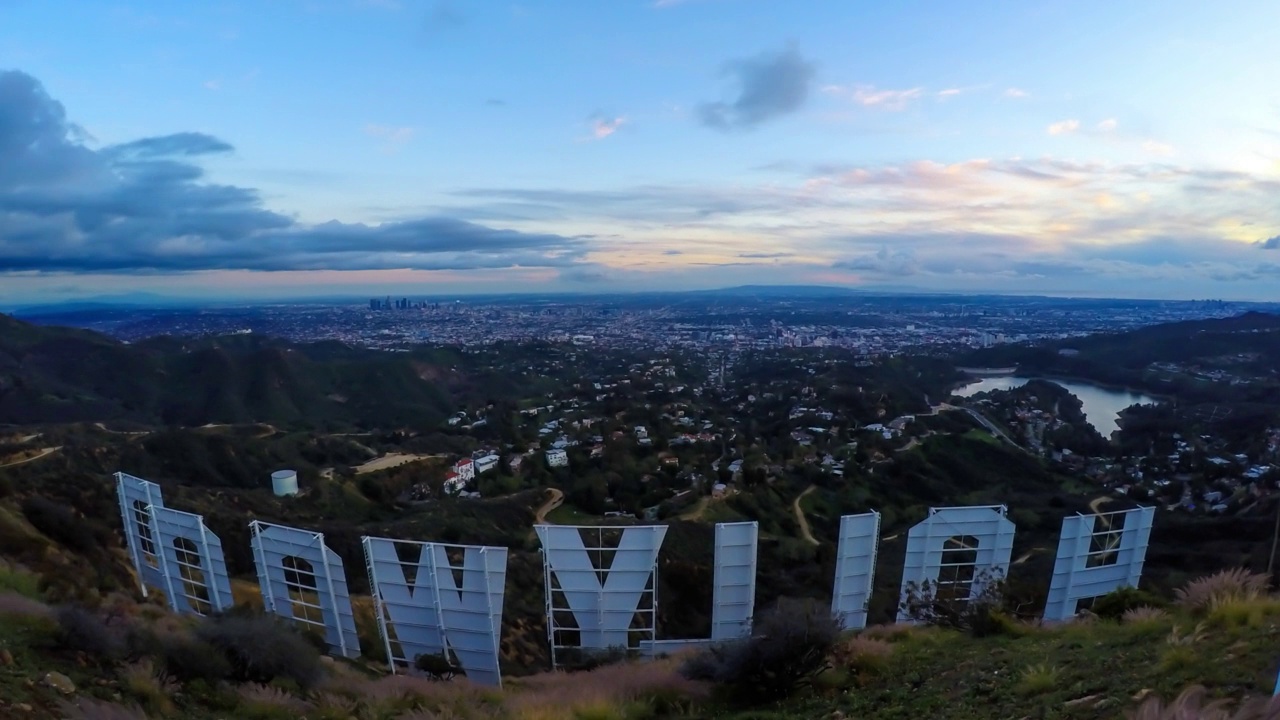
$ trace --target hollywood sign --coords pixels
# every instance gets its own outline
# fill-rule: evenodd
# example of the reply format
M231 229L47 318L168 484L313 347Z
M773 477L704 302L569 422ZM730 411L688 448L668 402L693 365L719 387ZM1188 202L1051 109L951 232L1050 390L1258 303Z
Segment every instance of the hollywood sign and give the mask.
M595 527L535 525L542 548L548 632L553 664L565 648L604 650L624 646L652 655L742 637L750 633L754 608L758 530L756 522L716 524L711 637L682 640L657 639L657 560L667 526ZM361 541L379 632L392 671L411 666L420 655L451 656L473 682L500 686L499 649L508 549L365 537ZM229 610L234 603L220 541L205 525L201 516L165 508L159 485L121 472L115 474L128 551L144 594L158 588L176 613L207 615ZM342 559L325 545L323 533L255 521L250 523L252 550L265 609L322 634L332 654L356 658L361 652ZM981 577L1004 577L1009 570L1015 528L1003 506L930 508L929 516L908 531L900 597L923 582L954 588L956 596L972 598L981 591ZM1144 507L1127 511L1067 517L1063 523L1044 619L1057 622L1074 616L1078 603L1139 582L1155 510ZM877 511L841 517L831 610L847 629L865 628L874 578L880 527ZM911 621L901 612L897 622Z

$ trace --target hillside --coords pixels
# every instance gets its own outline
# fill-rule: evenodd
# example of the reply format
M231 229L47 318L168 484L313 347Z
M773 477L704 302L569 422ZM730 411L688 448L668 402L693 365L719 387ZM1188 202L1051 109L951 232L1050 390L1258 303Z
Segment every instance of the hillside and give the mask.
M130 346L90 331L34 326L0 314L0 425L85 422L127 422L151 425L193 425L255 422L294 427L433 427L455 409L455 398L484 388L486 381L449 370L459 361L454 351L430 350L394 354L350 348L337 343L292 344L256 336L236 336L198 340L152 339Z
M1144 389L1157 393L1176 394L1191 401L1228 400L1243 402L1280 404L1280 315L1256 312L1248 312L1231 318L1159 324L1123 333L1093 335L1034 345L1006 345L975 351L959 359L961 365L972 367L996 367L1017 366L1022 373L1055 374ZM1223 398L1222 385L1211 380L1242 380Z
M1254 712L1232 716L1238 720L1262 720L1276 715L1256 711L1270 694L1278 666L1274 648L1280 620L1280 600L1257 591L1257 576L1221 576L1189 586L1185 598L1162 611L1141 603L1168 604L1168 597L1117 598L1107 615L1050 627L1012 621L1000 615L982 633L937 627L873 626L862 632L821 635L822 652L803 681L788 685L782 699L751 699L728 677L716 683L685 679L690 656L613 664L577 673L548 673L507 680L501 690L480 689L460 680L437 682L422 676L387 676L377 664L342 660L322 662L315 649L295 632L251 612L213 620L174 617L154 605L136 605L119 596L108 597L100 609L45 604L31 577L0 566L0 713L5 717L55 717L83 720L342 718L369 720L465 719L470 720L649 720L663 717L793 720L813 718L865 718L869 720L1027 718L1094 720L1122 717L1200 719L1228 717L1208 711L1245 699Z

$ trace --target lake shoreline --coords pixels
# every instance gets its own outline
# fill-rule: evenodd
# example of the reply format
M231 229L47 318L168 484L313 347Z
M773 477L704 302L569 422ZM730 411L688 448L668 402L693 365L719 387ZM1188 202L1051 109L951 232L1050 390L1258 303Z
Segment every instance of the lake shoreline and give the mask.
M999 390L1007 391L1022 387L1035 380L1053 383L1061 387L1080 400L1086 421L1096 431L1105 438L1114 439L1115 433L1123 430L1126 411L1135 405L1162 404L1170 399L1130 388L1122 388L1088 380L1057 375L1028 373L997 376L975 377L951 389L951 397L968 398L980 393ZM966 393L965 388L974 388Z

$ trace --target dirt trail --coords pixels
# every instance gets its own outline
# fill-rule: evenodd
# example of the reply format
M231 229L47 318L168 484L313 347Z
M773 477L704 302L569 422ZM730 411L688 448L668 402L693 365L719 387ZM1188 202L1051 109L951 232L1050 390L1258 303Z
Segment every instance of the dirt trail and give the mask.
M696 521L701 520L710 503L711 499L709 496L702 496L689 511L679 516L680 520Z
M0 468L3 468L15 466L31 462L48 456L60 450L62 446L55 446L41 449L37 455L21 460L4 464L0 464Z
M809 543L816 546L820 544L818 540L813 536L808 522L801 507L801 500L815 490L816 486L810 484L793 502L793 510L799 524L802 538Z
M106 427L102 422L93 424L98 428L104 431L112 434L132 436L146 435L151 433L148 431L124 431L112 430Z
M392 453L368 461L354 468L354 472L358 475L400 466L412 462L428 459L443 457L443 455L433 454L406 454Z
M548 488L551 497L539 507L535 513L535 524L544 524L548 513L561 506L564 500L564 495L561 490L554 488Z

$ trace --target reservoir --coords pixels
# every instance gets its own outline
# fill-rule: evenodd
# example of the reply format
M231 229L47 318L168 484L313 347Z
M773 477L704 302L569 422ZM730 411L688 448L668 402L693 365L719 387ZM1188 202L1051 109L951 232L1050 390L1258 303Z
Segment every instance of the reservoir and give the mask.
M1160 402L1157 398L1129 391L1106 388L1085 382L1040 378L1063 387L1080 399L1086 419L1104 438L1110 438L1112 433L1119 429L1118 414L1126 408L1134 404L1152 404ZM960 397L969 397L978 393L996 390L1008 390L1022 386L1034 378L1007 376L982 378L955 390L953 394Z

